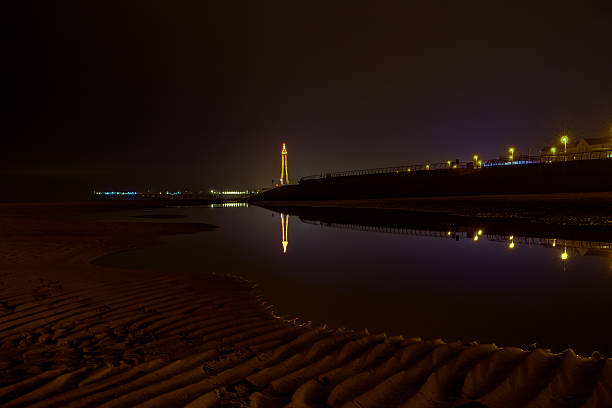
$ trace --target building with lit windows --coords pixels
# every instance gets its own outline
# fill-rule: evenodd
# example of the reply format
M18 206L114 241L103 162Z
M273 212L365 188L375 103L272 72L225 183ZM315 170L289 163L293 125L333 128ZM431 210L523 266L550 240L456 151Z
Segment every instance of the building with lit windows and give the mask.
M612 150L612 136L606 136L608 137L590 138L581 138L576 141L569 140L567 144L567 153L583 153ZM564 146L560 143L553 146L547 146L542 149L542 154L550 154L551 149L555 149L556 153L564 153Z

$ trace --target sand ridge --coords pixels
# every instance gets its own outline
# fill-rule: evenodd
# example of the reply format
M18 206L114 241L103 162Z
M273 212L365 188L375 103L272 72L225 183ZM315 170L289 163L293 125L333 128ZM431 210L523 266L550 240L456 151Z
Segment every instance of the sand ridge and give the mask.
M161 234L206 231L213 227L182 224L73 222L69 205L49 212L11 209L0 213L2 230L0 260L0 404L4 407L169 407L242 406L265 407L369 407L392 406L415 407L453 407L477 401L491 407L612 407L612 361L595 353L590 357L577 357L570 349L560 353L464 342L445 343L441 340L408 339L354 330L317 328L279 316L257 296L248 282L211 274L200 274L197 280L181 277L171 271L159 273L98 267L89 262L103 254L157 243Z

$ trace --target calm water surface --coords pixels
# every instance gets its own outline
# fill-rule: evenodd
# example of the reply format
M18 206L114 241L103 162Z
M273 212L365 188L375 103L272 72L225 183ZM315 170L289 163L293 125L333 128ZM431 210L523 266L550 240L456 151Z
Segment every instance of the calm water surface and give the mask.
M367 328L372 332L384 331L391 335L402 334L408 337L439 338L449 341L460 339L524 347L534 344L557 351L570 347L582 355L589 355L594 349L612 356L612 326L609 321L612 310L612 251L600 243L566 243L559 241L488 235L486 231L473 234L416 230L362 230L357 226L330 225L303 221L298 217L284 215L253 206L208 208L190 207L156 210L147 214L179 214L187 217L163 222L202 222L220 226L217 231L166 237L162 246L110 255L99 261L107 265L160 269L178 274L213 273L240 275L257 283L268 301L276 306L279 314L293 316L332 327ZM126 220L128 216L142 214L131 211L105 218Z

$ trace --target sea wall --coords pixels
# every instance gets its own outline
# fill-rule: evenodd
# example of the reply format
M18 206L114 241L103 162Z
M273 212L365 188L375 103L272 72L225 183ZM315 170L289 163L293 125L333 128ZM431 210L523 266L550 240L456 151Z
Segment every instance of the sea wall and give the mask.
M380 198L506 194L554 193L571 192L591 192L612 191L612 159L602 159L551 163L488 167L480 169L455 169L352 176L301 181L298 185L283 186L249 198L248 201L326 200Z

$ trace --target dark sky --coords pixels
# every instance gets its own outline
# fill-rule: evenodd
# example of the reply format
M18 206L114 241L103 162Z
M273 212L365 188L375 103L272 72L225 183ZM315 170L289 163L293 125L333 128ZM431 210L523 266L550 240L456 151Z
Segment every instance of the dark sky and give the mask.
M0 168L6 192L28 189L47 194L49 189L143 189L147 187L190 188L269 186L280 174L280 143L288 144L290 176L294 179L322 171L397 165L470 157L477 152L482 157L498 157L512 144L521 152L535 151L565 130L572 136L602 136L612 130L612 1L485 1L370 2L222 1L129 1L97 1L19 2L2 10L9 41L3 65L8 68L9 109L2 125L4 152Z

